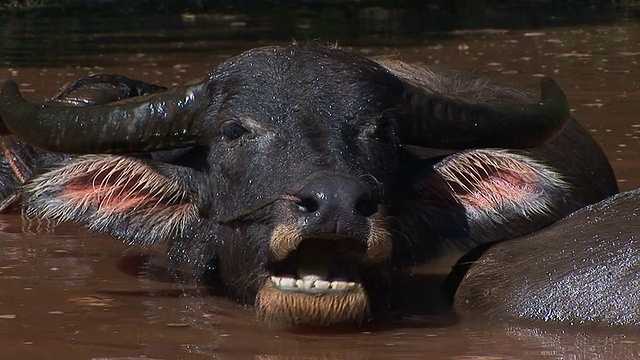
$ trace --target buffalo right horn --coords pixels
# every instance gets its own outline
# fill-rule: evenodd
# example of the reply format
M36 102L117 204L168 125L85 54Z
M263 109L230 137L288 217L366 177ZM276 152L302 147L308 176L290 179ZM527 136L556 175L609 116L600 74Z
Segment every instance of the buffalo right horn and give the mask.
M120 153L148 151L192 146L203 142L206 135L206 129L202 129L202 121L206 108L210 101L211 78L207 77L204 81L194 84L186 85L164 92L125 99L105 104L80 107L49 104L36 104L23 99L15 81L6 81L0 94L0 118L8 131L34 146L50 151L68 153Z
M541 83L541 99L535 103L497 105L465 102L459 99L433 93L428 93L412 85L406 84L405 107L410 115L410 121L400 124L400 139L403 144L435 148L461 149L491 147L514 148L530 148L542 145L553 138L563 130L569 118L569 104L563 90L550 78L542 78Z

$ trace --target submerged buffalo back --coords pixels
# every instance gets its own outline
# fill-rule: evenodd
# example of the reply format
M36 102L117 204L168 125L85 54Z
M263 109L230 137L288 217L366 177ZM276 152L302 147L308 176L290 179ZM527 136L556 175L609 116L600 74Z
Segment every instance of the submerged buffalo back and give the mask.
M618 185L612 169L601 147L578 122L572 119L568 123L564 131L551 141L543 146L531 150L532 157L543 159L551 167L561 170L563 179L572 184L570 195L562 204L565 214L581 207L586 204L592 204L618 193Z
M500 318L549 321L576 324L596 323L606 325L636 326L640 324L640 242L638 235L638 224L640 220L640 189L620 194L580 210L542 231L530 236L504 242L488 248L471 266L455 295L455 306L459 311Z

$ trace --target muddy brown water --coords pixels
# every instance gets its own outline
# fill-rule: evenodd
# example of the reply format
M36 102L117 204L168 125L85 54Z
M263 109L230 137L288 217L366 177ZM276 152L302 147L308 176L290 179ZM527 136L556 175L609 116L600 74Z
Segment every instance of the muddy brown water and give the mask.
M439 313L408 315L383 327L313 333L294 333L269 327L255 319L252 310L223 298L208 295L196 287L177 284L162 274L162 265L145 265L147 260L160 261L162 255L126 246L111 238L92 234L69 225L53 229L47 222L22 221L20 214L0 215L0 359L414 359L425 358L436 359L630 359L640 357L640 332L629 330L498 322L487 319L461 319ZM565 90L571 102L573 115L586 127L605 150L616 173L621 190L640 188L640 22L622 19L609 24L556 27L539 29L457 31L419 41L413 40L411 46L355 46L354 50L370 55L392 54L407 61L471 71L537 91L540 77L551 74ZM32 37L19 23L5 24L0 80L16 78L28 99L40 99L52 95L66 82L91 73L117 73L170 86L202 76L226 58L254 46L284 42L255 38L241 41L229 36L245 25L233 19L215 27L197 29L188 18L190 25L174 30L171 37L159 30L63 35L59 33ZM90 46L59 52L51 41L80 43L88 37Z

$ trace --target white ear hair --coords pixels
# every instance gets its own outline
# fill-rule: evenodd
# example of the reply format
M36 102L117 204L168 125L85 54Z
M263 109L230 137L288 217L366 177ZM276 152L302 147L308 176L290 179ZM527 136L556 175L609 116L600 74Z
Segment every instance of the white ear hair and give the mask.
M75 159L69 164L39 176L25 186L25 208L28 216L51 219L59 222L68 221L84 224L91 229L116 236L128 243L146 245L171 238L176 235L182 233L189 223L197 219L198 206L187 186L179 179L169 178L143 160L130 157L110 155L85 155Z

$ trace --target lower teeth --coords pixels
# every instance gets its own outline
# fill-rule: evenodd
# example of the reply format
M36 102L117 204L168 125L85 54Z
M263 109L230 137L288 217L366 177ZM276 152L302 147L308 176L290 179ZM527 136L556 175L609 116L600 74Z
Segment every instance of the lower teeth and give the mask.
M313 278L311 276L307 276L303 279L296 279L288 277L271 276L271 282L280 289L287 290L293 290L297 289L302 290L313 290L313 289L321 291L328 290L336 290L338 291L351 289L356 286L356 282L336 281L329 281L318 279L317 277Z

